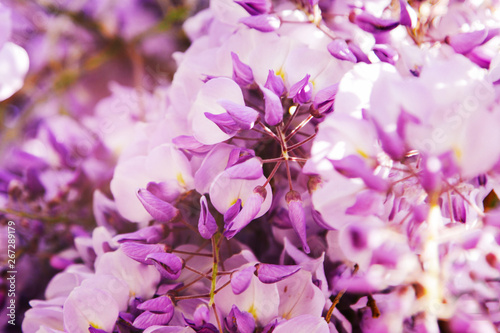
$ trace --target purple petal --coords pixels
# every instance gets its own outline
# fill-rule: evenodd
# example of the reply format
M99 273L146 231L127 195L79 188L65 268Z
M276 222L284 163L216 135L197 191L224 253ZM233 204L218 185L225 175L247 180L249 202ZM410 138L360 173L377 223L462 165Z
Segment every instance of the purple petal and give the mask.
M238 147L233 149L232 149L230 153L229 154L228 163L227 161L226 169L240 163L242 163L254 157L255 157L255 152L251 149L250 149Z
M166 181L158 183L154 182L149 182L146 187L147 190L160 199L167 202L171 202L177 198L180 193L179 188L176 181Z
M274 126L278 124L282 121L283 117L283 108L280 97L272 91L260 85L260 88L264 95L265 103L265 122L269 125Z
M241 6L251 15L257 15L264 14L270 12L272 5L270 1L264 0L240 0L234 2L238 4Z
M238 125L237 124L233 118L227 113L217 114L213 114L206 112L204 114L207 118L213 122L225 133L231 136L235 135L239 129Z
M414 12L413 11L413 10L410 6L406 0L400 0L400 24L404 26L410 27L410 28L415 26L416 22L415 21L410 14L410 11Z
M255 328L255 321L253 317L250 313L240 311L234 304L231 310L228 315L224 320L225 325L228 331L232 333L253 333Z
M101 329L95 328L92 326L88 326L90 327L88 329L89 333L107 333L107 331Z
M151 311L146 311L138 316L133 322L133 326L139 329L145 329L151 326L158 325L165 325L169 323L173 316L173 311L169 313L163 313L159 314L150 312Z
M320 114L332 112L336 94L338 91L339 84L338 83L318 91L313 101L313 106Z
M265 188L261 186L257 186L249 197L246 201L243 207L237 216L228 224L224 233L224 236L229 239L233 237L254 219L257 215L261 208L262 204L266 198L267 192Z
M215 219L210 212L208 208L207 200L205 196L200 197L200 204L201 208L200 215L198 223L198 229L202 237L206 239L210 239L217 231L217 225Z
M495 53L490 51L492 50L490 49L481 47L477 47L470 52L466 54L466 57L470 59L473 62L482 68L489 69L492 60Z
M174 144L180 149L186 150L191 153L196 154L202 154L206 153L211 150L212 146L210 145L205 145L201 143L192 136L181 135L172 139L172 143Z
M257 270L256 274L259 280L264 283L268 284L275 283L284 279L294 274L300 270L300 266L294 265L277 265L260 263L256 265Z
M375 127L380 141L383 149L391 158L397 161L403 159L405 156L407 151L406 146L404 140L400 137L398 132L396 131L388 133L384 131L379 124L375 122Z
M145 258L152 253L165 252L166 246L162 244L144 244L132 242L126 242L121 245L122 251L129 257L141 263L149 265L153 263Z
M419 178L421 184L425 191L432 192L440 186L441 182L441 163L437 157L430 157L424 155L422 159L422 171Z
M247 160L242 163L236 164L226 169L227 172L232 179L244 179L253 180L262 177L263 173L262 165L261 161L257 158L252 158Z
M174 307L170 297L166 296L162 296L148 300L145 301L137 306L137 309L141 310L145 310L157 313L173 313L174 309Z
M460 33L452 36L448 36L446 40L449 45L458 53L465 54L473 50L477 46L481 45L488 35L488 29L483 29L475 31L472 32Z
M232 290L235 295L238 295L245 291L249 286L251 282L252 276L256 269L254 266L250 266L240 271L238 271L232 274L231 279L231 286Z
M399 55L396 50L389 46L385 45L376 45L373 49L374 52L377 57L383 62L390 63L388 64L395 65L399 57Z
M290 221L295 232L298 236L301 241L303 248L305 253L310 253L310 249L307 243L306 224L305 217L305 213L303 207L302 200L300 194L296 191L292 190L286 194L285 199L288 205L288 213Z
M387 190L389 185L388 185L387 181L373 174L373 171L367 166L365 162L361 157L353 155L349 155L340 160L330 160L335 169L340 173L349 178L361 178L368 187L375 190L383 192Z
M236 216L238 215L241 210L241 199L238 198L236 202L224 213L224 222L227 224L233 221Z
M153 253L146 256L146 261L151 260L154 266L155 266L162 276L168 279L173 280L177 279L180 276L183 265L183 260L173 254L169 253Z
M197 326L201 326L202 325L210 320L210 311L207 306L202 304L197 307L193 315L193 318L194 322Z
M142 204L146 210L153 218L159 222L168 222L175 218L179 212L174 206L167 202L162 200L154 195L149 191L145 189L138 189L137 195Z
M399 21L391 19L386 19L378 18L366 12L362 13L354 17L354 23L360 27L363 30L370 33L377 33L391 30L395 28L399 25Z
M252 16L242 18L238 21L251 28L261 32L271 32L277 30L281 24L281 20L275 15L265 14L260 15Z
M327 48L331 55L338 59L343 60L349 61L355 63L357 62L356 56L352 53L347 44L344 40L340 39L336 39L329 43L327 47Z
M231 51L231 55L233 63L233 74L232 78L238 85L243 86L253 83L254 79L252 69L247 65L240 61L238 55Z
M156 225L152 226L146 227L135 232L118 235L113 239L120 243L127 241L136 241L150 243L156 243L160 241L160 240L164 238L164 226L160 225Z
M368 57L361 49L357 44L350 42L348 44L349 48L354 55L356 56L357 60L357 62L363 62L368 64L372 63L371 62Z
M276 94L276 95L281 97L285 92L285 86L282 77L275 74L273 70L269 70L269 71L264 87L270 90Z
M308 73L303 79L293 85L290 89L289 95L288 97L293 99L294 103L305 103L309 102L312 96L312 85L309 81L310 76Z
M230 101L222 100L217 102L222 106L241 129L246 130L252 129L259 115L259 113L253 109L249 107L232 102Z

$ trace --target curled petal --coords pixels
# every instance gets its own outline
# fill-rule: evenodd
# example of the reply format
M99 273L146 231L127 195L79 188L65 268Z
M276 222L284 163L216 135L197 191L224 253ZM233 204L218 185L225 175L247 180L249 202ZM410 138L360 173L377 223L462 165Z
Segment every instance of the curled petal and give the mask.
M400 0L400 24L411 28L415 27L417 22L417 16L415 12L411 6L410 6L406 0Z
M330 160L336 170L340 173L349 178L360 178L364 181L365 185L372 189L383 192L387 190L389 185L386 180L376 175L374 175L372 170L367 166L365 162L361 157L353 155L349 155L340 160Z
M132 242L126 242L121 245L122 251L129 257L135 260L144 264L151 264L153 263L145 258L150 254L153 253L165 252L165 245L161 244L144 244Z
M272 5L270 1L266 0L237 0L239 1L234 1L241 6L251 15L258 15L268 13L271 9Z
M284 279L294 274L300 270L300 266L294 265L277 265L260 263L256 265L256 274L259 280L264 283L268 284L275 283Z
M282 121L283 117L283 108L280 97L272 91L260 85L260 88L264 95L265 103L265 122L269 125L274 126L278 124Z
M248 130L254 127L254 125L258 117L258 112L251 108L246 106L235 103L230 101L225 101L223 100L218 102L227 112L240 128L244 130Z
M301 241L305 253L310 253L309 247L307 243L306 226L305 215L300 194L296 191L292 190L287 193L285 197L288 205L289 218L293 228L295 232L298 236Z
M399 55L395 49L386 45L378 45L373 48L374 52L381 61L384 62L388 63L392 65L395 65L399 57Z
M164 227L161 225L155 225L143 228L135 232L117 235L113 240L119 243L129 241L134 241L150 243L156 243L160 241L164 236Z
M169 323L173 316L173 311L169 313L154 313L149 311L145 311L136 318L133 323L133 326L140 329L145 329L151 326L158 325L165 325Z
M252 69L247 65L240 61L238 55L231 51L231 55L233 63L233 79L238 85L243 86L253 83L254 79Z
M446 41L456 52L461 54L465 54L473 50L477 46L481 45L484 42L488 35L488 29L476 30L478 31L468 32L462 33L447 37Z
M236 216L238 215L241 210L241 202L242 202L240 198L238 198L236 202L224 213L224 222L227 224L233 221Z
M258 31L265 32L271 32L276 30L280 27L281 23L280 19L275 15L263 14L261 15L251 16L242 18L238 21L249 27Z
M229 152L229 156L227 164L226 169L237 164L242 163L253 157L255 157L255 153L254 151L250 149L237 147L237 148L232 149L230 153Z
M183 262L180 258L173 254L169 253L153 253L146 256L146 261L152 261L153 265L155 266L162 276L168 279L173 280L177 279L180 275L183 267Z
M259 159L255 158L252 158L240 163L232 166L226 169L227 172L232 179L247 179L252 180L260 178L263 174L262 165Z
M360 27L363 30L370 33L377 33L391 30L395 28L399 25L399 21L391 19L386 19L378 18L366 12L362 13L354 17L354 23Z
M205 116L210 120L216 124L221 130L223 132L228 135L233 136L236 134L239 128L237 124L233 118L227 113L215 114L210 114L212 113L204 112Z
M256 269L254 266L250 266L240 271L238 271L232 274L231 279L231 286L232 290L235 295L238 295L245 291L249 286L252 278L252 276Z
M278 96L282 96L285 92L286 89L282 77L275 74L273 70L269 70L269 71L264 87L270 90L275 94Z
M200 197L200 204L201 208L200 215L198 223L198 229L202 237L206 239L210 239L217 231L217 225L215 219L210 212L208 208L207 200L205 196Z
M310 76L308 73L303 79L293 85L290 89L289 95L288 97L293 99L294 103L305 103L309 102L312 96L312 85L309 81Z
M142 303L137 306L137 309L141 310L145 310L157 313L173 313L174 309L173 303L172 303L171 299L167 296L159 296L161 297L154 298L146 301Z
M259 212L267 194L267 190L261 186L257 186L254 190L237 216L228 224L223 235L229 239L233 237L247 225L256 217Z
M357 61L356 57L349 48L347 44L344 40L340 39L335 39L335 40L328 44L327 48L331 55L338 59L343 60L349 61L354 63L358 62Z
M179 212L174 206L167 202L162 200L149 191L145 189L138 189L137 195L139 199L148 213L156 220L160 222L168 222L172 220Z
M194 154L198 153L199 154L203 154L211 150L212 146L213 145L206 145L200 142L193 136L190 136L182 135L172 139L172 143L176 145L178 149L186 150Z
M339 84L337 83L318 91L313 101L313 107L318 110L320 114L332 112L336 94L338 91Z
M224 320L225 325L228 331L232 333L250 333L254 332L255 326L255 321L253 317L250 313L240 311L234 304L231 310L228 315Z
M176 199L180 193L178 183L176 180L169 180L171 181L157 182L159 183L153 182L148 182L146 189L150 192L155 196L164 201L170 202Z
M206 304L200 304L196 309L193 315L193 320L196 326L200 326L209 321L210 319L210 311Z

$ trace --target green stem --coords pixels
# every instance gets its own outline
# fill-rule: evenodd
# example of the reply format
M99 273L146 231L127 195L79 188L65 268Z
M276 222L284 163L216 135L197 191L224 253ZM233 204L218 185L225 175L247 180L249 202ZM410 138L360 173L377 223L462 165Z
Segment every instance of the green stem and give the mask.
M209 292L210 297L209 306L212 306L214 303L214 298L216 290L216 280L218 271L219 253L218 242L221 236L219 232L217 232L212 238L213 263L212 274L212 280L210 294Z

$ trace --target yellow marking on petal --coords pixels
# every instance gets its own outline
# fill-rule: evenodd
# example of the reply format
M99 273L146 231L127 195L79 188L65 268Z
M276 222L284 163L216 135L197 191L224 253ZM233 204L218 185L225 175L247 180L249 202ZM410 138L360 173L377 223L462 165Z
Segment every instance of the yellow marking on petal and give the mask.
M456 157L459 162L462 158L462 150L460 148L456 147L454 147L453 150Z
M100 329L102 328L98 325L92 322L89 322L89 325L96 329Z
M252 304L250 308L249 308L247 312L249 312L254 318L256 322L258 320L257 316L256 307L255 309L254 304Z
M364 158L368 158L369 157L365 152L360 149L356 149L356 152Z
M186 185L186 184L181 172L179 172L178 174L177 172L177 177L176 177L179 184L183 187L187 186Z
M284 83L285 81L285 73L283 69L284 68L280 68L275 74L278 76L280 76L282 79Z

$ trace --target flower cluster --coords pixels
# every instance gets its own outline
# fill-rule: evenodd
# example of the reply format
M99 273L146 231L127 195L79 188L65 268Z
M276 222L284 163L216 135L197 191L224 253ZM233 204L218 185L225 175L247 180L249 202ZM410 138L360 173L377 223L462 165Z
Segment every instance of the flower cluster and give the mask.
M23 332L222 332L304 332L495 332L500 329L500 186L500 20L498 3L487 1L418 1L212 0L206 4L129 0L121 2L88 0L76 2L48 1L41 5L11 3L0 8L0 16L6 16L5 33L31 27L23 40L0 44L0 62L9 68L0 87L0 99L6 99L1 151L7 157L0 165L0 221L20 220L23 275L21 289L30 301L22 323ZM34 274L40 274L42 295L27 288ZM19 18L18 26L11 27L11 16ZM36 11L31 22L25 13ZM190 47L180 31L180 21Z

